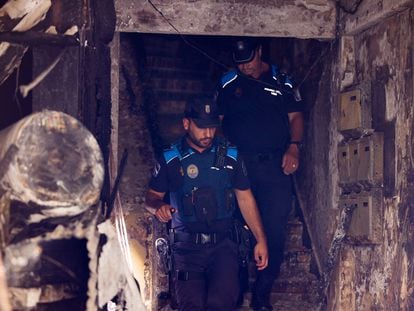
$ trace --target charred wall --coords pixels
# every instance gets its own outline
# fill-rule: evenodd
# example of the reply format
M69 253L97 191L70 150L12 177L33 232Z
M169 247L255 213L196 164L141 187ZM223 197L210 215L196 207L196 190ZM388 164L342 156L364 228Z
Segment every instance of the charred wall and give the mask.
M333 53L333 71L322 79L322 88L316 106L321 115L316 114L312 117L313 131L311 135L314 144L319 147L312 153L310 174L314 179L315 185L310 185L311 200L315 203L310 213L311 225L315 232L317 247L322 259L325 269L331 264L330 259L336 260L327 297L328 310L412 310L413 306L412 294L413 290L412 277L412 238L413 224L411 216L412 212L412 179L413 163L412 138L413 124L413 9L407 9L401 12L396 12L352 36L353 44L351 55L345 55L338 45L338 54ZM353 89L361 89L366 102L370 104L372 130L384 133L384 148L383 159L384 177L380 202L376 207L380 212L380 221L375 224L367 221L367 226L378 225L383 233L375 243L359 243L346 238L348 233L338 249L338 257L331 256L336 233L341 225L341 209L338 205L339 195L341 190L338 186L337 148L340 141L345 138L338 133L338 99L341 93L340 86L346 77L342 75L340 62L344 58L354 58L352 83L348 83L342 91ZM331 121L325 119L327 115L321 112L325 109L330 112ZM331 89L324 96L322 89Z
M355 36L356 63L357 83L370 82L371 89L372 117L372 126L376 130L384 133L384 181L383 242L375 247L355 247L345 250L349 253L348 260L349 264L355 267L354 289L356 293L355 304L347 306L348 310L353 310L363 306L368 309L387 310L391 308L397 310L409 310L413 309L413 303L410 299L412 290L411 264L409 260L411 256L407 248L413 243L410 234L414 225L408 216L412 205L409 197L412 187L407 178L413 167L412 135L413 113L413 13L412 8L391 17L367 30Z

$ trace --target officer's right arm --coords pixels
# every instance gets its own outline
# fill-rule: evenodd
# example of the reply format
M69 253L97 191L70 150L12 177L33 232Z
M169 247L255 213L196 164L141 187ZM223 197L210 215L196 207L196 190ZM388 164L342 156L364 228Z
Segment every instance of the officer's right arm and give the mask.
M256 202L252 193L250 189L242 190L235 189L235 192L238 204L243 217L253 234L257 242L257 243L254 249L254 255L256 263L258 270L264 270L268 265L268 253L266 237L264 231L259 211L257 207Z
M155 215L158 220L162 222L166 223L172 219L172 213L174 209L168 204L163 201L164 195L165 197L165 192L158 192L152 189L149 189L146 195L145 200L146 209L154 215Z

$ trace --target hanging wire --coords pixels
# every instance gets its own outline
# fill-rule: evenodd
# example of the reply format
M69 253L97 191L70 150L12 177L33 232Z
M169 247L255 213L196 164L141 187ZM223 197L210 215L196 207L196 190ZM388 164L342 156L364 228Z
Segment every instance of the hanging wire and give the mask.
M215 63L227 71L231 67L224 64L211 56L196 45L193 43L187 40L183 34L168 20L162 12L162 11L157 8L153 3L151 0L147 0L148 2L160 15L177 33L185 43Z
M168 24L173 28L186 44L193 48L212 61L227 71L231 67L224 64L212 57L200 48L191 42L187 40L183 34L177 29L177 27L172 24L159 9L155 6L151 0L147 0L149 4L153 7ZM318 57L312 64L309 69L304 76L300 83L297 84L296 88L298 88L306 81L310 74L316 66L319 63L329 50L331 50L333 45L337 40L336 39L331 41L331 42L321 53ZM241 73L239 73L249 80L255 81L264 85L274 87L274 85L248 76ZM338 0L336 4L346 12L352 14L350 11L346 11L346 9L342 7ZM363 0L359 0L359 1L354 8L355 12Z
M332 49L333 44L336 42L336 38L335 40L332 40L328 46L324 49L318 57L312 64L306 73L301 81L301 82L298 83L296 87L298 88L306 81L310 74L316 66L327 53L329 50L333 50Z

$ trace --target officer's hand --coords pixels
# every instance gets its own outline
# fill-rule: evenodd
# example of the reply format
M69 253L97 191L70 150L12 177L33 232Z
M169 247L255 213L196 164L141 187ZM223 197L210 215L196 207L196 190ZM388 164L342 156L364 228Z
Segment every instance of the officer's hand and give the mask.
M268 265L268 251L267 247L266 242L258 242L255 247L254 250L254 256L256 263L257 268L258 270L262 270L266 268Z
M155 213L155 215L159 221L166 223L172 219L172 213L176 210L167 204L165 204L166 205L162 205L160 208L159 207Z
M282 163L282 167L284 174L288 175L293 173L298 169L299 165L299 147L295 144L291 144L287 150L283 157Z

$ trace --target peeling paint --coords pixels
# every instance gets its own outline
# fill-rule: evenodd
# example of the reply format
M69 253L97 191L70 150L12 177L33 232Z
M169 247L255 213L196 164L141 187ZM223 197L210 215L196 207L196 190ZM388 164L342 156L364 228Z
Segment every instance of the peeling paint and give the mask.
M339 269L335 282L339 292L331 292L330 298L334 300L329 310L347 310L412 310L412 301L409 297L414 292L412 282L413 275L409 273L412 259L407 250L406 243L412 247L412 239L408 229L413 225L407 218L410 207L407 180L407 172L412 165L412 159L410 146L414 120L413 94L411 90L413 81L412 47L414 38L412 26L413 22L412 11L407 10L392 16L378 15L376 19L366 16L370 24L354 35L355 49L355 87L362 88L366 85L371 85L372 92L366 92L366 96L372 96L368 100L372 105L375 130L384 131L386 152L384 171L385 185L390 188L384 200L384 209L382 217L383 238L380 243L373 245L346 245L347 249L351 247L353 256L342 256L339 266L345 268L355 265L355 273L352 279L346 279ZM377 6L374 10L388 10L390 3L378 2L367 0L360 7ZM350 300L347 290L354 283L355 297ZM358 17L362 18L366 12L358 12ZM343 63L338 69L346 67ZM397 1L396 5L400 4L404 1ZM350 261L348 264L341 261ZM330 148L335 150L335 145Z

